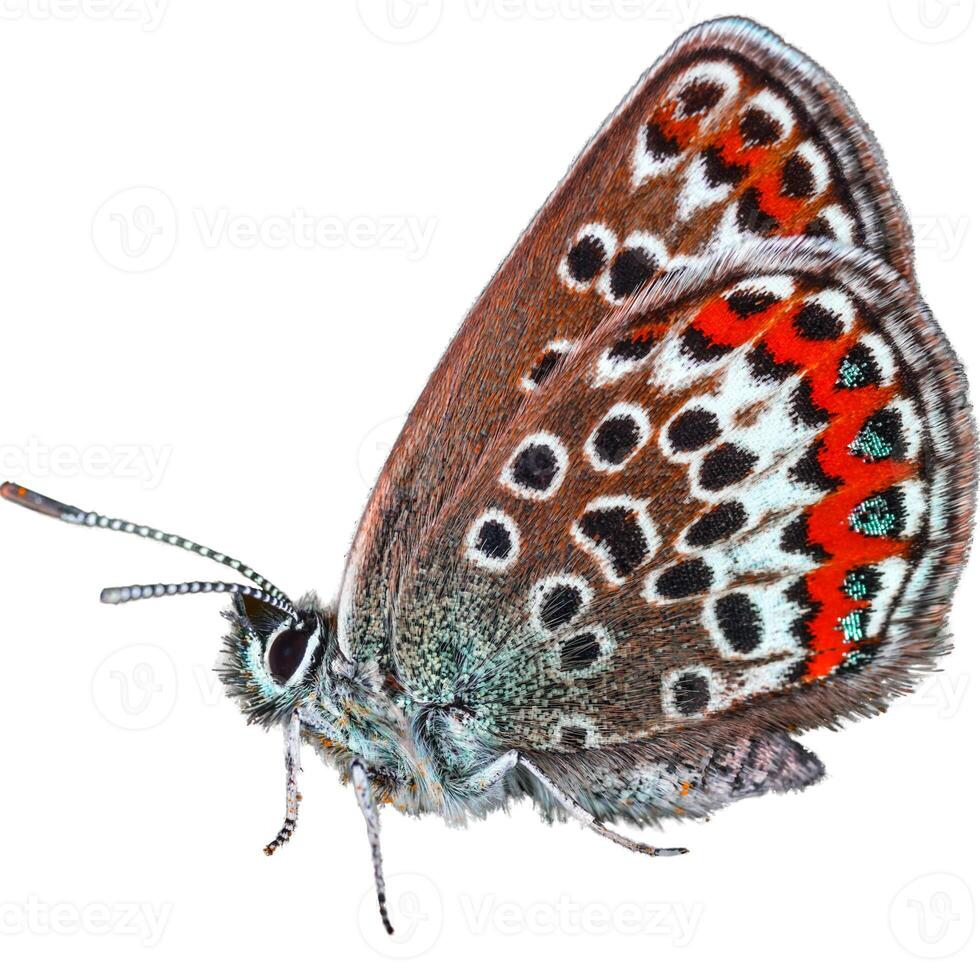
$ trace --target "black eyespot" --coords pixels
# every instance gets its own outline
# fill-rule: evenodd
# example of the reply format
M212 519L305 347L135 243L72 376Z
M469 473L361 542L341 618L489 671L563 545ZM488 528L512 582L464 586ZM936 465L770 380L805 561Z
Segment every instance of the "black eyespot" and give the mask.
M600 270L606 258L604 245L600 239L593 235L586 235L571 248L568 254L568 267L570 275L577 281L583 283L591 281Z
M595 633L588 631L577 635L564 642L560 649L560 665L562 670L568 672L583 670L591 667L601 655L602 649L599 641Z
M511 534L504 523L495 519L488 519L480 526L475 545L476 549L481 552L487 557L493 559L504 559L508 557L512 549Z
M839 314L827 309L819 303L806 303L797 313L794 318L794 325L798 334L805 339L815 341L836 339L843 332L844 324Z
M778 122L771 116L760 108L751 107L744 112L740 120L739 127L744 146L769 146L782 136L782 130Z
M284 685L290 681L302 663L305 655L310 635L307 631L299 629L290 629L279 634L273 641L267 652L266 660L268 673L277 684Z
M762 206L760 193L756 187L749 187L741 195L738 202L736 213L736 219L739 229L744 232L764 236L770 235L779 227L777 218L765 211Z
M539 492L547 491L551 486L559 471L560 466L558 458L553 448L545 443L532 443L524 448L517 456L513 464L513 477L515 482L523 488Z
M617 341L610 349L610 357L617 361L639 361L649 353L653 346L653 336L646 337L642 336L627 338Z
M700 673L688 672L677 677L673 684L671 692L673 697L675 709L679 714L689 716L701 713L707 708L710 700L710 690L707 678Z
M707 183L711 187L717 187L723 184L731 186L735 185L743 179L749 170L746 166L735 163L728 163L723 157L721 148L712 145L702 152L701 158Z
M621 250L612 261L610 272L610 289L614 297L618 300L636 292L652 277L658 267L657 259L641 247L634 246Z
M620 465L636 450L642 435L639 425L632 415L613 415L601 423L597 429L593 441L596 456L604 463L611 465Z
M688 84L677 96L684 115L689 116L702 113L715 107L724 94L724 88L718 83L703 79L696 79Z
M810 221L804 229L804 233L807 237L824 238L832 239L836 237L830 224L825 217L817 217Z
M816 184L810 164L800 154L793 154L784 164L782 176L781 191L786 196L797 198L804 198L812 196L816 188Z
M667 432L667 437L676 452L689 452L697 450L715 439L721 432L717 417L705 408L693 408L683 412L672 421Z
M564 584L558 584L551 588L543 598L540 605L539 614L540 620L545 629L552 631L572 621L579 613L584 603L582 594L579 589L572 585Z
M646 124L645 139L647 150L655 160L660 161L679 155L680 151L680 144L676 139L668 136L657 122L652 120Z

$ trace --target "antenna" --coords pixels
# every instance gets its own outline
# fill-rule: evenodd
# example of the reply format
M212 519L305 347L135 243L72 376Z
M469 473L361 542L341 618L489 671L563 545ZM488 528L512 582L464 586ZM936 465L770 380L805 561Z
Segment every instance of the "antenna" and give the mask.
M268 580L240 561L178 535L121 519L113 518L65 504L11 482L4 482L0 488L0 497L38 513L80 526L100 528L127 533L180 548L209 559L234 570L254 583L254 587L222 582L197 582L116 587L103 590L100 601L110 604L118 604L138 599L153 598L161 596L217 592L247 595L285 612L298 619L298 614L290 598Z

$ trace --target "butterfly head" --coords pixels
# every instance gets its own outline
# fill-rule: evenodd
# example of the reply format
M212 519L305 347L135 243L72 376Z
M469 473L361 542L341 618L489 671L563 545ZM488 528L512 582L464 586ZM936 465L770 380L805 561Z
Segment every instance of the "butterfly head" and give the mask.
M340 655L336 639L336 615L333 609L322 604L313 595L305 597L295 604L293 613L288 613L251 596L236 594L233 599L233 608L225 614L232 627L225 640L224 653L219 672L230 696L237 701L252 723L275 724L305 702L322 702L332 685L331 664Z
M231 625L219 671L230 695L236 699L250 719L267 725L279 721L304 702L328 696L333 689L332 670L346 663L336 642L336 614L310 594L295 603L282 591L243 562L179 536L136 523L81 510L10 482L0 486L1 497L34 511L75 525L119 531L180 548L216 562L246 578L250 584L209 581L121 586L103 589L101 601L116 605L142 599L191 594L226 593L232 598L232 608L225 614Z

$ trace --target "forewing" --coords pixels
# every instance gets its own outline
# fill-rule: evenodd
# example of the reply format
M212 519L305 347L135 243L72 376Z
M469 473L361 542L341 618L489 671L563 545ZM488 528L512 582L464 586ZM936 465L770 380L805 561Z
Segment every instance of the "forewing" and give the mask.
M912 286L868 252L797 240L762 243L663 279L630 306L609 318L565 363L542 397L528 402L486 450L456 497L417 545L393 609L395 659L401 683L421 702L465 704L493 738L509 746L560 751L609 746L729 720L782 730L879 710L946 649L945 619L971 527L977 447L961 368Z
M414 409L374 491L357 536L342 593L342 640L367 657L389 645L391 596L419 538L460 489L472 466L521 406L604 317L658 277L708 251L744 242L799 235L851 242L876 251L903 272L911 273L910 234L873 139L845 94L825 72L765 30L747 21L730 19L705 24L685 34L644 77L588 145L516 245L466 319Z

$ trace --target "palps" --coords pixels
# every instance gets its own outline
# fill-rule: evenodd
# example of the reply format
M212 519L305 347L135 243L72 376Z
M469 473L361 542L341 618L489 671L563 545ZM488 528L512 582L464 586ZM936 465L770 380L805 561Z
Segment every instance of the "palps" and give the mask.
M759 26L729 18L687 32L638 84L583 152L479 298L426 387L390 457L361 520L337 602L294 601L246 565L181 537L75 508L8 483L3 497L69 523L130 533L211 558L250 583L199 582L106 589L105 602L218 591L232 598L220 676L249 719L284 732L287 767L286 817L268 852L289 840L297 820L299 753L305 742L351 782L368 827L381 915L387 929L376 804L459 822L529 795L547 819L573 817L600 835L648 856L683 853L636 842L609 829L616 820L644 826L669 818L703 816L739 798L807 786L822 776L822 764L788 733L882 711L948 648L947 615L972 525L976 440L962 369L916 291L909 226L873 138L846 95L826 73Z

